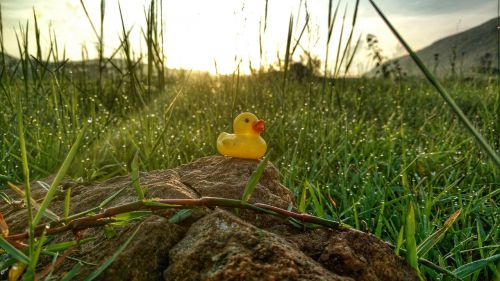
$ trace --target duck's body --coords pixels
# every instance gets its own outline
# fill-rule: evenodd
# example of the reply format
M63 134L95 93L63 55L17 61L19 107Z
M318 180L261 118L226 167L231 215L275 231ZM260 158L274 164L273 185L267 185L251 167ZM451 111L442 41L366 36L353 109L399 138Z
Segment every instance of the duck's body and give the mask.
M251 159L259 159L264 155L266 151L267 145L263 138L258 135L257 136L247 135L241 135L231 134L223 132L219 136L217 140L217 146L218 150L222 155L240 158Z
M230 134L224 132L219 135L217 141L217 150L223 155L233 157L249 159L259 159L264 155L267 149L267 145L263 138L259 135L264 129L264 120L258 120L254 114L246 112L241 114L236 117L233 124L234 134Z

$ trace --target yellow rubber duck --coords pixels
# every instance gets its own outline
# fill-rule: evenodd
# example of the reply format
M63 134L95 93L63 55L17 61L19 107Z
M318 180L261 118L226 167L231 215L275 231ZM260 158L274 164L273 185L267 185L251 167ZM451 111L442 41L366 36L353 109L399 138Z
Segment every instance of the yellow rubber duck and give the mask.
M265 125L263 120L259 119L253 114L249 112L245 112L238 115L233 122L233 126L234 134L223 132L217 137L217 148L220 154L227 156L248 159L260 159L265 153L268 145L260 135L264 129Z

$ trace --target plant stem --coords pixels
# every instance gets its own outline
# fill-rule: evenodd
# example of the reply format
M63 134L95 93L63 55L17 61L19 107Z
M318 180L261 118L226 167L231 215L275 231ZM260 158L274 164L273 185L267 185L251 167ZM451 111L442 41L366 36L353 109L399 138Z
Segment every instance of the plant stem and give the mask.
M105 209L101 213L71 220L66 225L58 226L65 222L64 218L60 221L49 224L38 225L35 229L35 236L40 234L46 229L46 235L52 235L68 231L77 232L86 228L102 226L115 221L112 217L119 214L146 209L152 210L174 208L186 208L203 206L212 207L218 206L236 208L247 209L276 216L288 218L294 218L301 221L315 224L331 228L347 228L343 224L333 221L324 219L307 214L302 214L282 209L278 207L260 203L251 204L243 202L239 200L214 197L204 197L195 199L154 199L137 201ZM25 232L24 233L14 234L5 238L9 241L15 241L25 239L29 234Z

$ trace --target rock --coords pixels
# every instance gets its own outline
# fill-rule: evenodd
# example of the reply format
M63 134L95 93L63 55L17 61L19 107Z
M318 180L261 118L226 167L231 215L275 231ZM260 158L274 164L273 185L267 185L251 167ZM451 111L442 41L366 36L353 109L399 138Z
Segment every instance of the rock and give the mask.
M327 270L287 241L286 239L245 222L226 211L217 210L194 223L185 236L170 252L170 264L164 275L165 280L300 280L352 280L354 279L339 276Z
M401 258L394 255L389 246L372 235L353 230L335 230L329 229L301 230L294 228L285 221L271 216L242 210L237 217L230 208L195 208L192 217L179 224L172 224L167 219L179 210L170 209L154 211L152 215L141 221L131 221L124 227L113 227L116 237L107 239L102 228L87 229L78 234L84 237L96 237L97 239L73 249L70 256L95 265L85 264L75 280L82 280L111 257L139 226L139 231L130 244L100 276L98 280L323 280L418 280L417 274ZM148 198L198 198L202 196L240 199L249 177L257 166L259 161L235 159L219 156L200 158L191 163L172 169L141 174L140 182ZM77 185L66 181L63 186L72 186L72 193L70 214L81 212L97 206L112 195L123 189L106 207L115 206L135 201L136 195L129 176L112 178L105 182L86 185ZM277 169L269 163L250 200L285 208L293 203L293 194L279 182ZM1 204L0 211L6 217L11 233L24 231L26 224L26 210L14 210L6 204ZM48 207L60 217L63 212L64 192L60 191ZM59 280L76 262L67 258L53 273L53 280ZM39 184L33 183L33 198L42 199L45 191ZM72 232L54 236L54 242L74 240ZM42 258L39 263L46 266L51 263L51 258ZM53 178L46 178L49 184ZM16 196L8 191L11 198Z
M179 167L175 169L180 176L181 182L190 187L196 190L198 195L203 196L220 197L234 199L241 199L246 183L258 164L257 160L249 160L225 157L207 157L199 159L193 162ZM250 199L250 202L257 202L269 204L283 208L287 208L293 201L293 194L285 187L279 183L277 169L270 163L266 168L257 186Z
M168 255L169 251L185 234L187 228L174 224L170 224L166 218L154 215L146 219L140 226L139 231L132 241L128 246L107 269L99 276L98 280L161 280L162 269L165 269L168 265ZM100 235L97 243L91 243L82 246L76 256L81 259L92 262L97 264L101 264L110 258L110 255L128 239L137 226L135 223L134 226L129 228L121 233L118 238L106 239ZM81 280L97 268L95 267L85 267L76 280ZM71 268L69 262L66 268L60 271L67 271Z
M355 280L364 281L405 280L414 280L415 276L413 271L401 270L408 267L404 260L394 255L392 250L388 244L381 241L373 235L351 230L346 230L337 235L331 236L318 261L329 270L343 275L352 276Z

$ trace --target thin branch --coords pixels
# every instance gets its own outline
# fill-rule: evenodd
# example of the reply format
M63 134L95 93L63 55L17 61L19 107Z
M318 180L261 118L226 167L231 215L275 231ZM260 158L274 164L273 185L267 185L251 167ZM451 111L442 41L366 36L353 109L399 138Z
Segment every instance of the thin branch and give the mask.
M35 229L35 235L39 236L46 230L45 235L51 235L71 231L78 236L78 232L84 229L106 225L116 221L113 217L117 215L129 212L143 210L154 210L174 208L181 209L198 207L202 206L211 207L227 207L250 210L284 218L292 218L304 223L309 223L318 225L333 229L349 229L356 232L360 231L349 227L345 224L307 214L294 212L270 205L261 203L254 204L243 202L239 200L214 197L202 197L195 199L147 199L124 204L119 206L108 208L97 214L74 219L65 224L64 220L53 222L48 224L38 225ZM22 240L28 238L28 232L24 232L4 237L16 247L23 247ZM418 262L444 274L457 278L453 273L425 259L419 258ZM386 242L390 247L395 248L390 243Z
M173 208L190 208L202 206L213 207L219 206L222 207L228 207L244 209L249 209L258 212L286 218L294 218L301 221L315 224L331 228L341 228L345 226L337 222L317 217L307 214L303 214L297 213L266 204L258 203L252 204L243 202L239 200L213 197L203 197L196 199L152 199L132 202L118 206L105 209L99 213L94 215L90 215L72 220L67 223L63 220L36 226L35 231L35 235L39 237L45 228L47 235L52 235L69 231L76 233L84 229L102 226L116 221L113 217L119 214L146 209L153 210ZM18 241L28 238L28 232L23 232L5 237L9 241Z

